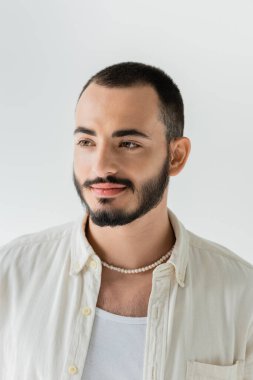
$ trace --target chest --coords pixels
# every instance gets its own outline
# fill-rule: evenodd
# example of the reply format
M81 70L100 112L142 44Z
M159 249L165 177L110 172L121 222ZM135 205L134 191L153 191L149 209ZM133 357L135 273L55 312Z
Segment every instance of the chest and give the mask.
M124 316L135 317L147 317L148 304L151 290L150 286L144 289L135 289L135 290L119 287L115 288L101 287L99 293L96 306L102 309L111 313Z

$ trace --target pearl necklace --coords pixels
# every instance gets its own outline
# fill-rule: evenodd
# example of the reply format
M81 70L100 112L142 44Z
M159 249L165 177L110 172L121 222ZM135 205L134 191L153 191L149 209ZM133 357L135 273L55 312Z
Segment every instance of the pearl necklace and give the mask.
M151 269L155 267L161 263L168 258L169 258L174 247L174 244L173 246L169 252L168 252L161 258L154 263L144 267L136 269L129 269L119 268L112 265L110 265L101 260L103 266L104 266L110 269L118 271L122 273L137 273L144 272Z

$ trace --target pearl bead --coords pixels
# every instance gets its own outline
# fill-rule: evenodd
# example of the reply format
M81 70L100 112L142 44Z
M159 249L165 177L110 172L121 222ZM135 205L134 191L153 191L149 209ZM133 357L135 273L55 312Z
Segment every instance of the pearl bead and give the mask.
M170 256L174 247L174 245L168 253L154 263L145 267L136 269L130 269L118 268L114 266L108 264L102 261L102 265L110 269L115 270L121 273L137 273L144 272L155 267L161 263Z

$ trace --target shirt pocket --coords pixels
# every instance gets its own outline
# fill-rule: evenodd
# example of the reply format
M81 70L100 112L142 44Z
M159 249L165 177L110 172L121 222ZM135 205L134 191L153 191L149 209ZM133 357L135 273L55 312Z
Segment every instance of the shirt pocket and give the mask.
M225 366L203 363L191 360L187 360L186 380L242 380L243 378L244 365L245 361L243 360L237 360L234 364Z

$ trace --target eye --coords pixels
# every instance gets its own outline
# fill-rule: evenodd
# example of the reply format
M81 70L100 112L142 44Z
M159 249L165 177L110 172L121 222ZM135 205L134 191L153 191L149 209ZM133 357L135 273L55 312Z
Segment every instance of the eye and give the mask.
M126 149L131 150L132 150L136 149L140 147L141 146L133 142L129 141L125 141L125 142L120 143L123 144L132 144L132 147L134 144L134 147L132 148L128 148L130 147L127 148L126 146Z
M125 141L121 143L121 145L124 144L132 144L132 147L126 146L124 147L128 150L132 150L137 149L141 146L131 141ZM87 140L81 140L76 144L84 147L90 147L90 145L85 144L87 143L91 143L91 141L86 139Z
M89 146L85 144L83 144L81 143L92 142L89 140L80 140L77 144L77 145L84 146Z

